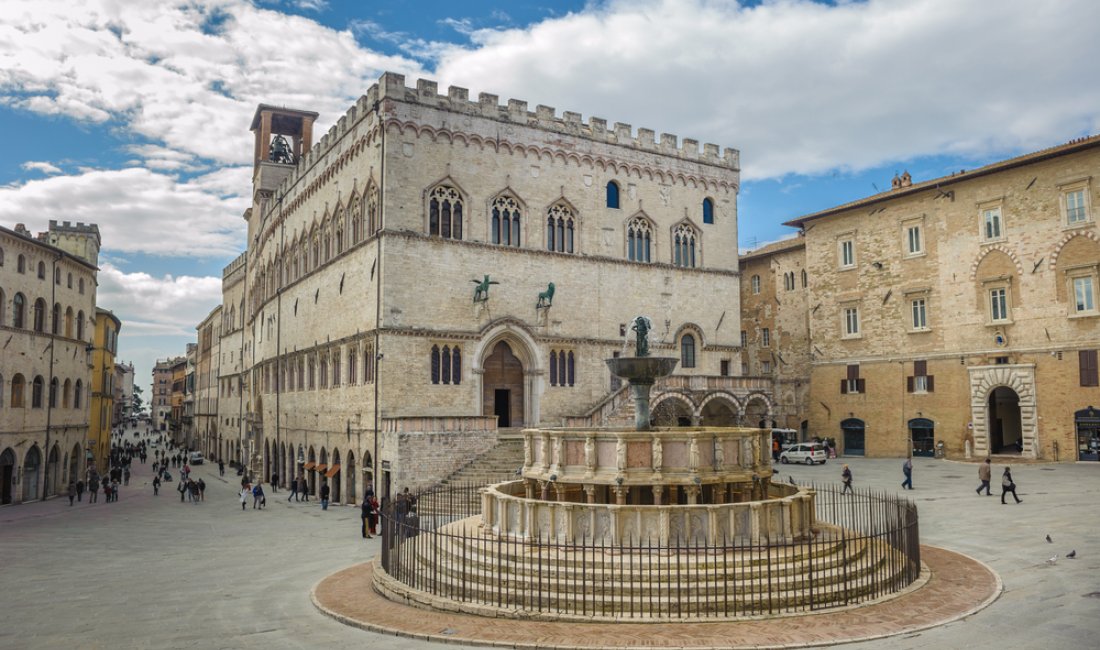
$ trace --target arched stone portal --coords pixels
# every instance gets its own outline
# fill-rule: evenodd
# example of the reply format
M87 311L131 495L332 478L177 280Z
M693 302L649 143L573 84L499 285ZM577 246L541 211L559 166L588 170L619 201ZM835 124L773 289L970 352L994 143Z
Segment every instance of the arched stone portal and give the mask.
M704 426L722 427L735 426L738 420L740 407L737 401L733 396L720 393L713 393L705 398L699 409L699 425Z
M506 341L500 341L494 346L490 355L483 359L483 414L495 414L498 418L498 427L503 428L524 426L525 381L523 364Z
M1039 449L1035 384L1035 367L1032 363L988 366L969 366L971 411L975 455L981 457L994 453L1017 453L1030 458L1039 458Z
M0 455L0 505L6 505L13 503L13 478L15 475L16 458L12 449L8 448L3 451Z
M543 369L534 339L522 324L511 320L506 320L486 329L472 357L472 376L479 385L478 392L481 402L478 409L481 415L499 415L498 427L537 426L540 417L539 398L542 392L542 381ZM501 416L507 414L507 421Z

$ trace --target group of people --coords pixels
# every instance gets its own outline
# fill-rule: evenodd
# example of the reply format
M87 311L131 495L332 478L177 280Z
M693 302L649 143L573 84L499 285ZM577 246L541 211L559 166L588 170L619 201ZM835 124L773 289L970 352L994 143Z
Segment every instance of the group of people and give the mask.
M975 491L980 495L984 489L986 496L991 496L992 465L990 458L986 458L979 466L978 473L980 484ZM1011 473L1011 468L1006 466L1002 472L1001 485L1001 503L1006 504L1005 496L1011 494L1017 504L1023 503L1016 493L1016 484ZM912 458L908 457L904 462L902 468L904 479L901 484L902 489L913 490L913 467ZM848 465L844 463L842 467L841 478L843 486L842 493L852 493L853 475Z

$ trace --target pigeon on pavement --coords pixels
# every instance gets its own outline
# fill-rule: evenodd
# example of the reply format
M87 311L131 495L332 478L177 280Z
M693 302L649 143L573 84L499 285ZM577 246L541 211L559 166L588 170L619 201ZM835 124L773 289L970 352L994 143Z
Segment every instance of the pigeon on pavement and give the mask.
M1053 541L1050 535L1048 534L1047 533L1046 538L1047 543L1053 543Z
M1070 559L1075 559L1076 557L1076 550L1074 549L1075 550L1070 550L1072 551L1065 556Z
M1051 565L1055 564L1058 558L1057 554L1047 559L1047 564Z

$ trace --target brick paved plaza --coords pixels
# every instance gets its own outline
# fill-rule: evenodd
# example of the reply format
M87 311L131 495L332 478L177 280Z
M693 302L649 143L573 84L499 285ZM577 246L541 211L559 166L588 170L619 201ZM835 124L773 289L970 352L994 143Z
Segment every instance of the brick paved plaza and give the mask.
M310 589L327 576L373 557L379 540L361 540L357 508L335 507L324 513L317 502L287 504L284 492L269 496L266 511L241 511L235 493L239 480L232 471L219 479L216 464L195 469L209 483L205 504L182 504L169 484L157 498L152 495L150 465L138 465L130 486L123 488L119 502L69 505L67 498L0 509L0 550L4 559L5 588L0 593L4 622L0 629L0 648L354 648L420 648L444 646L420 640L372 633L341 624L321 614L310 601ZM855 648L1092 648L1100 626L1100 544L1094 513L1100 494L1100 464L1013 466L1023 504L1001 506L998 497L975 496L976 465L916 458L914 498L920 507L922 542L967 554L998 572L1005 591L990 607L956 622L920 632L845 646ZM900 490L900 460L848 459L858 486ZM778 480L837 480L841 464L831 461L822 467L780 466ZM655 625L640 645L666 638L689 643L691 626ZM446 629L433 630L433 615L425 612L416 623L428 634L446 636ZM728 645L763 643L765 639L731 638ZM1056 553L1060 559L1052 566L1045 561ZM1077 560L1062 557L1076 548ZM537 637L518 640L538 644Z

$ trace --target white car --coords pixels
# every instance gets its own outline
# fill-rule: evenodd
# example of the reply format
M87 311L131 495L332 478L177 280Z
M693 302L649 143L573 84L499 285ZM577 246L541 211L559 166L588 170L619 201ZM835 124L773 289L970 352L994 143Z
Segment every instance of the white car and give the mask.
M204 463L204 459L202 453L196 451L190 453L189 458L189 465L198 465Z
M780 462L784 464L791 463L803 463L811 465L818 463L826 463L828 455L824 445L820 443L801 443L792 446L784 451L780 454Z

